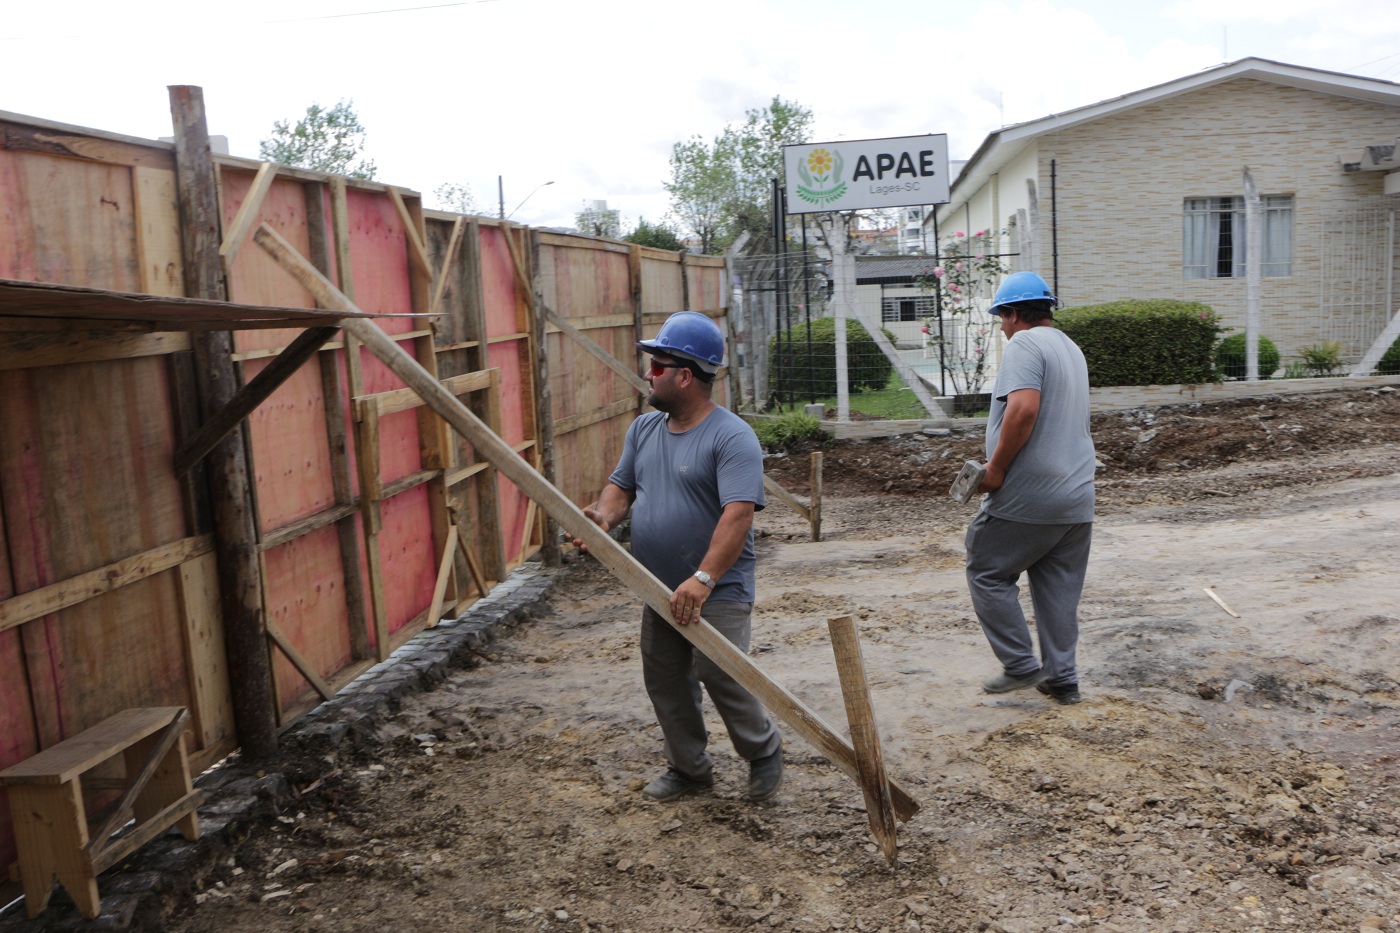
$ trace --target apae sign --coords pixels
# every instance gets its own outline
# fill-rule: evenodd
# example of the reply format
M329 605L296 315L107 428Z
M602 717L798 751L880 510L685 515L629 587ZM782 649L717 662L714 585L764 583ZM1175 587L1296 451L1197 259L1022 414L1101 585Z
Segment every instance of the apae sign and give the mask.
M949 199L947 140L946 133L910 137L834 142L784 146L784 158L788 213L802 213L925 205L944 203Z

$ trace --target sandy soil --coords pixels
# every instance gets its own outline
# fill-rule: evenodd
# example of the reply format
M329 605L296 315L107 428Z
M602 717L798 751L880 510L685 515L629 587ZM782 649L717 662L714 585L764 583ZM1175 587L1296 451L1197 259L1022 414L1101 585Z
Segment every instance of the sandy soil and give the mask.
M1321 397L1134 412L1097 418L1101 504L1082 618L1083 705L1060 708L1033 692L987 697L977 686L996 666L971 615L961 571L961 532L973 509L946 500L947 482L981 439L962 435L861 442L827 450L824 541L810 542L805 523L777 502L759 516L760 578L753 653L757 663L842 732L846 723L825 623L840 614L856 617L889 770L924 807L900 832L898 864L891 868L871 843L859 788L789 732L785 791L769 805L743 799L746 771L714 720L718 784L714 794L659 806L637 792L662 766L659 734L642 688L636 646L638 603L590 559L568 564L547 612L441 687L407 702L373 756L304 763L297 780L316 789L244 842L170 927L180 931L655 931L748 928L801 931L1349 931L1400 930L1400 571L1400 392L1358 391ZM799 454L771 460L770 471L801 495L808 461ZM1232 617L1205 593L1209 586L1239 617Z

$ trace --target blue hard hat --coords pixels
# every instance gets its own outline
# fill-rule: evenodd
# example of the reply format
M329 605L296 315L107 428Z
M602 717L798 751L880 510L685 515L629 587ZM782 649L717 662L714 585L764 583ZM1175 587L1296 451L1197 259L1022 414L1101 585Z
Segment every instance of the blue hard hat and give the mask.
M656 352L697 363L705 373L714 374L724 362L724 338L718 326L707 316L698 312L682 311L671 315L654 338L637 342L636 346L650 352Z
M997 309L1001 306L1025 301L1046 300L1058 305L1058 300L1044 279L1035 272L1021 271L1009 275L998 288L989 311L994 314L999 313Z

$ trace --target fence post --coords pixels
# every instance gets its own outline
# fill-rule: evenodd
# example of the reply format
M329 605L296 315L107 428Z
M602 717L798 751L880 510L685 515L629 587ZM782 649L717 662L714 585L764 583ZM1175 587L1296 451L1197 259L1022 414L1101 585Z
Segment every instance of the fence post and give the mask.
M230 688L239 743L248 758L268 757L277 750L275 710L262 601L262 585L243 428L241 424L218 444L208 461ZM188 297L227 300L220 249L220 209L201 87L172 85L169 90L176 149L177 181L187 293ZM196 333L193 346L198 366L201 414L206 421L232 398L238 387L230 331Z

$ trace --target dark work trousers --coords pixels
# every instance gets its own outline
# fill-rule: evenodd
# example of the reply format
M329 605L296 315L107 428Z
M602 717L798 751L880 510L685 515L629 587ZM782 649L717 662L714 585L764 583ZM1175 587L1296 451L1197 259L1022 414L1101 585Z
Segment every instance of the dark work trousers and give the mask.
M776 752L782 743L779 731L758 699L711 661L650 607L644 608L640 641L645 685L664 735L666 757L669 765L689 777L704 780L712 774L712 760L707 750L708 738L701 707L703 684L725 725L737 754L749 762ZM702 608L702 617L746 654L750 643L752 603L709 601Z
M966 574L973 606L988 642L1008 677L1027 677L1044 667L1050 687L1077 684L1076 650L1078 635L1078 608L1087 569L1093 523L1045 525L997 519L981 511L968 527L965 539L967 553ZM1022 573L1027 573L1042 660L1036 660L1025 615L1021 607L1017 582Z

